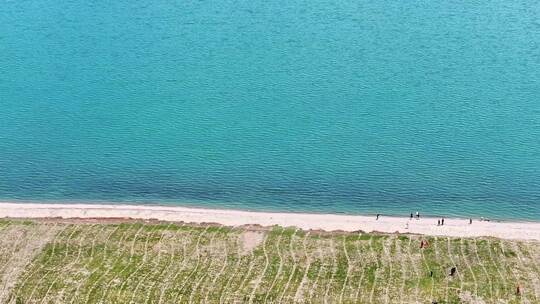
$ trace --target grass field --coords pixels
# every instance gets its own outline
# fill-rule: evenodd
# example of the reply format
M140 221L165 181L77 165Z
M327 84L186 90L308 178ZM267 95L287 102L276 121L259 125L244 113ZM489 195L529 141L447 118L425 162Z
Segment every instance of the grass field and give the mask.
M0 303L368 303L459 303L540 303L540 244L536 242L523 242L484 238L456 238L374 234L309 232L288 228L238 228L160 223L126 222L120 223L2 220L0 224ZM454 265L458 273L452 278L448 273ZM421 239L430 243L426 249L420 248ZM521 296L515 295L518 283L523 291Z

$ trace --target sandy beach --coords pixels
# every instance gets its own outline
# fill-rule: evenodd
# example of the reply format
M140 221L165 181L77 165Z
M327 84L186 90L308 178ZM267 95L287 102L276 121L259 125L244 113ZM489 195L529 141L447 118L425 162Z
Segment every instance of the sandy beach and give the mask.
M429 218L411 219L407 217L395 217L381 216L378 220L373 216L325 214L263 212L177 207L173 206L86 204L49 204L0 202L0 217L15 218L96 218L157 219L157 220L193 223L216 223L229 226L237 226L255 224L266 226L278 225L286 227L292 226L307 230L311 229L330 231L352 231L396 233L407 233L431 235L463 237L489 236L507 239L528 240L540 240L540 223L534 222L506 222L484 221L474 220L470 225L468 219L460 219L446 218L444 226L437 226L437 218Z

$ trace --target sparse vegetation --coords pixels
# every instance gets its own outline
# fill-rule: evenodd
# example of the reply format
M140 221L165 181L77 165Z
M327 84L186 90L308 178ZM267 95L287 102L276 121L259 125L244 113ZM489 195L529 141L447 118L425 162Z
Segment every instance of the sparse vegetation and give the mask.
M36 221L2 220L0 224L0 268L1 302L10 303L430 303L435 300L439 303L540 303L540 243L484 238L457 238L351 233L331 233L276 227L269 229L246 227L240 228L132 221L128 222ZM452 277L448 273L452 267L457 267L457 274ZM419 248L422 240L429 242L427 248ZM521 297L515 294L518 284L522 291Z

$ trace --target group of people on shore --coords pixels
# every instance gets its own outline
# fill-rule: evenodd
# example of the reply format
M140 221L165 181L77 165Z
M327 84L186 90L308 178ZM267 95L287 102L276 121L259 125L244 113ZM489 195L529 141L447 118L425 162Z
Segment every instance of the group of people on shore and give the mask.
M420 218L420 213L417 211L414 217L412 212L411 214L410 212L410 219L416 218L418 221ZM445 221L444 217L440 219L439 219L437 223L437 226L442 226L444 225L444 221Z
M414 215L411 211L410 215L410 219L411 221L414 217L415 218L418 220L420 219L420 215L419 211L416 211L416 212ZM437 221L437 226L444 226L445 220L445 218L443 217ZM381 214L376 214L376 220L379 220ZM473 221L472 218L469 218L469 224L471 225ZM490 220L484 219L482 216L481 221L488 221ZM406 229L408 229L408 222L406 225Z

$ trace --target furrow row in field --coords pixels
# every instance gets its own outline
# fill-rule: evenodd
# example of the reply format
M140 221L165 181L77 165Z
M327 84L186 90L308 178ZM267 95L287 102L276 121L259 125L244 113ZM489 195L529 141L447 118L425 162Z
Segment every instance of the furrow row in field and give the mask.
M468 252L468 256L473 255L477 263L480 267L482 271L482 278L480 279L481 285L480 283L480 288L487 289L486 295L489 297L490 301L494 301L494 296L493 283L491 277L483 260L480 256L479 251L478 245L476 239L468 240L467 243L470 244L474 253ZM487 288L486 287L487 284Z
M339 302L342 303L346 287L348 282L351 269L351 260L347 249L346 240L346 236L343 236L342 241L343 252L347 262L347 270L345 276L344 281L340 290L339 298Z
M96 246L95 242L97 236L101 235L101 232L97 234L95 238L93 238L92 243L92 251L91 256L88 260L87 264L84 267L83 272L90 268L90 264L106 260L107 252L107 246L112 235L118 230L120 226L118 225L113 229L105 225L102 225L103 228L109 228L110 231L104 241L103 246L103 253L100 257L99 252L95 252L95 248ZM81 287L87 283L95 274L99 268L97 267L90 271L87 277L79 282L78 283L73 296L70 301L70 303L80 303L79 298ZM99 258L101 260L96 260Z
M243 269L237 279L232 281L228 291L230 294L226 298L225 302L245 302L249 300L249 296L251 293L250 289L254 288L254 280L261 274L257 272L262 271L264 263L264 256L261 250L254 248L246 255L244 254L241 255L241 269ZM273 235L273 232L270 232L265 236L269 238ZM267 242L268 245L274 242Z
M453 268L457 269L458 263L457 265L456 259L453 252L451 244L451 240L450 238L446 238L447 247L448 255L451 261L451 268ZM463 290L464 284L464 280L462 277L461 271L459 269L452 277L452 281L456 276L459 283L459 288L456 288L458 292L462 290Z
M473 294L475 298L479 298L480 297L479 292L479 288L478 279L469 261L469 254L468 249L466 253L465 248L465 246L464 239L460 237L458 245L461 255L461 259L464 263L468 271L471 275L473 284L474 286L474 290Z
M160 290L160 294L158 302L159 304L168 302L171 300L167 300L168 292L175 294L170 296L176 296L175 288L173 288L174 284L176 283L177 279L183 272L186 268L188 264L189 258L193 252L189 252L189 245L196 240L200 238L197 236L204 232L196 229L190 229L186 237L182 239L182 250L180 254L181 261L171 262L171 266L168 267L170 270L164 285ZM195 236L191 236L195 234Z
M182 302L182 299L184 295L184 291L188 283L192 283L190 281L192 276L196 273L199 268L201 261L201 250L200 246L201 240L206 234L209 228L210 227L206 227L206 228L203 232L198 235L197 241L195 245L195 251L196 261L193 269L189 272L187 277L183 278L182 279L182 283L178 292L175 294L173 302L176 303Z
M236 275L240 273L242 259L241 256L241 248L240 237L236 237L236 262L233 267L233 270L231 274L225 282L219 293L219 303L222 304L226 300L228 295L227 292ZM266 240L266 235L263 240L263 244ZM252 253L253 252L250 252L250 257Z
M374 296L377 282L381 266L380 263L378 256L375 250L373 245L374 241L374 237L372 236L369 240L369 250L371 255L374 262L374 264L372 267L372 275L373 275L371 283L371 288L369 294L369 298L368 296L369 303L373 303Z
M363 240L364 237L361 233L356 236L357 240L355 244L356 253L360 269L360 273L359 275L358 282L352 286L354 292L353 303L358 303L360 298L363 296L364 292L362 291L364 287L364 280L366 271L365 271L368 266L368 262L369 258L367 256L367 250L365 249L363 244L365 243Z
M491 280L493 287L493 294L494 298L499 298L504 295L507 288L507 280L505 275L503 275L501 268L499 264L494 257L491 246L489 240L482 240L476 243L478 248L479 254L486 257L488 263L493 266L489 268L493 268L494 272L491 276Z
M151 296L155 295L157 296L157 303L160 304L162 303L165 291L170 284L171 279L173 275L173 271L170 269L175 267L180 261L175 260L179 254L179 250L180 246L185 251L185 240L181 237L184 226L183 222L181 225L177 226L173 233L172 232L168 239L169 248L165 250L169 257L168 257L167 261L161 270L151 287L151 290L144 303L149 303ZM155 294L159 291L159 297ZM159 288L159 284L162 284L161 288ZM180 254L180 258L184 255ZM181 242L176 241L181 239Z
M149 242L154 240L156 234L159 230L160 226L155 224L149 231L146 231L146 237L144 243L143 251L143 255L141 260L136 266L134 270L128 274L127 278L123 280L126 282L125 287L121 294L120 299L127 299L128 297L131 299L127 302L132 304L137 296L137 292L142 284L146 278L146 276L140 276L139 273L150 273L155 268L145 269L146 266L152 263L155 258L152 255L153 252L149 254ZM159 243L162 237L162 233L158 238L158 247ZM136 284L132 290L131 283ZM144 269L147 271L140 271ZM129 297L129 293L132 295Z
M434 237L433 241L433 247L435 252L438 259L439 266L436 270L434 275L435 277L443 287L443 290L439 290L438 297L434 298L435 302L438 298L440 300L444 299L444 303L450 303L451 291L451 281L449 275L448 277L447 269L453 265L446 249L446 241L442 238L438 237Z
M407 282L409 276L408 272L409 273L407 265L408 263L406 259L405 254L403 251L403 244L408 244L408 243L407 241L406 243L404 238L408 238L406 237L401 237L396 247L396 256L397 262L400 264L401 276L402 279L399 285L398 295L402 295L398 297L400 303L403 303L404 299L403 300L403 296L405 293L405 286Z
M147 289L143 287L146 292L142 292L145 294L145 304L151 301L155 297L156 286L159 282L163 282L163 275L169 264L174 256L174 250L175 246L178 242L174 239L169 239L169 234L171 234L171 230L174 231L173 235L176 235L177 230L172 230L172 222L162 230L158 242L153 247L153 252L157 251L158 252L156 260L154 258L152 269L148 271L148 275L144 276L143 281L149 280ZM169 258L163 258L162 255L169 255ZM142 281L138 286L143 286ZM162 262L162 260L166 260L166 262Z
M76 251L76 256L74 260L66 253L66 256L70 258L68 259L63 267L57 269L56 274L53 280L50 284L48 289L44 296L43 295L42 303L48 302L48 296L54 297L54 294L50 294L52 289L57 283L62 285L62 288L56 292L56 298L51 302L60 303L65 302L64 295L66 287L68 288L62 280L66 278L61 274L70 272L74 273L78 267L72 267L77 264L81 257L83 245L83 243L86 238L92 230L91 229L82 229L79 234L78 243ZM74 256L75 252L72 253Z
M501 259L503 266L510 275L512 277L511 282L513 282L513 288L517 288L517 286L523 286L524 282L520 281L519 277L516 272L514 263L509 264L505 258ZM515 257L515 253L506 247L504 241L498 241L497 243L500 254L503 257ZM527 298L527 292L528 291L524 290L523 295L519 298L519 302L523 303L523 300Z
M315 278L309 289L308 288L309 292L308 302L312 302L312 300L319 286L318 287L319 283L321 277L322 277L325 270L324 257L323 249L319 243L323 241L321 240L317 240L317 244L316 248L319 259L318 257L317 262L317 267L313 267L316 269Z
M57 247L61 250L60 248L65 247L64 252L59 262L53 263L48 268L44 274L40 276L40 277L36 283L34 283L34 287L32 291L28 300L30 302L38 302L42 303L45 299L52 285L47 278L52 274L57 274L57 268L61 266L58 265L65 265L64 259L65 261L69 253L69 242L77 231L76 226L71 226L72 230L63 244ZM46 288L45 294L41 294L41 290L42 286ZM53 283L58 277L58 275L54 275L52 279ZM36 300L32 299L37 292ZM53 258L54 261L54 255Z
M430 242L431 255L429 255L430 272L430 276L433 282L430 299L446 299L446 295L448 287L447 282L441 282L443 270L442 271L444 263L443 256L439 250L437 237L433 237Z
M74 261L70 262L67 267L61 269L61 272L66 273L65 269L74 276L74 280L69 282L65 280L65 276L59 275L58 276L62 276L62 288L58 291L54 302L59 303L65 303L70 302L70 298L72 299L78 286L84 282L85 278L83 273L87 268L87 263L84 263L85 256L88 254L88 261L90 261L94 252L94 248L96 236L101 236L101 233L96 234L93 230L97 225L93 224L83 230L87 230L80 233L85 236L79 239L79 245L77 255ZM89 254L85 240L90 238L92 239ZM100 225L99 232L103 231L104 226Z
M159 234L157 242L154 244L152 244L152 250L150 250L151 255L150 256L151 261L148 263L150 265L148 271L143 272L142 276L136 276L140 277L134 289L129 303L135 303L136 299L142 298L143 295L145 298L145 303L148 302L152 294L152 286L147 286L148 288L144 288L147 280L156 276L162 272L161 261L163 242L162 244L166 232L168 232L171 226L171 223L166 226L158 226L159 230ZM149 259L147 254L148 250L148 238L145 247L145 255L143 258L143 263ZM147 291L140 295L138 294L140 287ZM140 271L144 265L140 265L142 266L136 271ZM153 257L156 251L157 251L157 256Z
M336 250L335 246L334 241L331 237L329 240L329 249L331 254L332 264L331 268L330 277L326 278L325 279L324 295L323 299L325 303L329 303L329 294L331 290L331 288L334 282L334 277L335 277L338 265Z
M122 290L123 285L126 283L125 276L125 272L127 272L132 265L134 260L137 253L135 250L139 236L144 229L144 224L138 224L139 229L137 230L130 243L129 248L129 256L127 260L119 272L114 272L112 276L106 285L104 290L100 301L101 303L106 302L106 300L109 296L113 298L118 297ZM117 262L124 262L123 252L121 250L120 260ZM111 289L117 292L110 294ZM124 244L118 244L120 248ZM113 267L117 265L116 262ZM123 263L118 263L121 265Z
M421 276L422 276L421 280L425 278L427 274L427 273L431 273L432 270L429 265L426 256L426 251L430 250L432 247L431 243L428 241L426 241L428 245L420 251L421 258L423 267L424 267L421 272ZM429 278L430 284L429 291L429 295L428 299L432 299L433 298L434 286L435 283L433 278L430 274L430 280ZM423 299L424 298L422 294L421 299Z
M284 230L282 230L280 234L276 243L276 252L278 256L279 260L279 262L277 272L274 276L270 278L271 282L270 286L266 290L265 295L264 302L268 302L268 298L270 295L272 290L281 274L281 273L283 266L283 258L281 250L281 243L283 239L283 234Z
M268 253L266 249L267 243L268 238L265 238L262 245L262 248L265 260L264 267L261 273L255 281L254 286L250 295L249 299L249 303L252 303L254 299L256 293L267 271L270 264L270 261ZM280 241L279 239L278 242Z
M201 257L198 271L194 273L187 288L189 292L186 296L186 301L189 303L198 303L202 301L202 296L205 292L206 278L207 280L209 274L217 272L221 266L218 262L222 260L222 252L214 249L219 247L215 244L222 242L219 240L220 228L212 227L207 233L200 245L201 251L200 249Z
M80 228L74 225L69 225L72 231L68 235L66 240L59 246L57 246L57 250L63 250L64 254L60 256L60 260L55 262L56 255L53 249L52 257L49 261L53 263L47 263L47 268L45 273L41 275L37 282L33 283L34 287L28 299L28 302L34 302L38 301L33 299L36 292L40 292L42 287L46 287L46 291L44 295L42 294L37 295L37 299L45 299L47 294L49 290L52 286L52 284L45 285L48 281L49 275L56 273L58 265L62 265L65 263L63 261L68 257L70 246L70 241L73 236L76 232L79 232Z
M312 256L311 251L308 251L307 242L309 236L310 238L310 232L307 232L304 237L302 244L303 252L305 256L306 264L304 271L302 275L302 278L295 292L294 297L294 302L302 302L305 296L304 287L307 283L308 279L308 275L310 268L312 260Z
M382 250L383 254L383 258L382 259L385 263L385 268L388 269L388 275L385 274L385 280L387 283L384 290L384 302L389 304L390 300L390 289L392 285L393 271L393 261L391 255L391 246L392 238L388 236L382 244L383 246Z
M23 296L21 293L26 290L27 284L36 275L45 268L52 258L56 247L57 243L64 233L64 232L67 227L66 225L62 225L60 231L56 233L52 241L52 245L47 245L52 248L49 253L48 248L45 248L46 252L46 258L38 259L30 263L30 271L26 271L20 279L21 283L16 285L14 292L14 298L18 300ZM37 263L38 267L32 267ZM29 301L29 299L25 297L25 301ZM55 226L61 226L56 224L55 224ZM33 291L33 289L30 290Z
M132 282L132 277L135 277L136 273L145 265L148 259L148 244L149 240L153 234L157 226L155 225L149 228L145 227L142 231L143 236L141 237L144 241L143 240L142 257L141 254L141 249L138 248L139 243L135 241L132 247L131 252L135 251L135 255L130 255L130 263L127 265L125 270L122 274L126 273L125 277L122 278L120 286L117 293L115 294L117 301L128 302L127 299L126 293L129 289Z
M413 238L409 238L408 251L408 256L413 274L414 288L414 293L410 292L409 295L409 302L412 303L417 303L420 295L419 296L420 279L421 281L420 273L418 270L418 263L416 259L414 258L413 253L413 247L416 248L416 242L413 243Z
M283 290L279 296L278 297L278 302L281 303L286 296L289 288L293 279L294 278L299 266L299 260L296 255L296 252L294 248L295 238L298 232L298 229L295 229L295 230L291 237L289 244L289 255L292 260L292 268L286 280Z
M244 287L247 283L249 280L250 276L252 273L252 271L257 263L256 255L255 255L254 251L251 251L248 257L243 257L248 260L247 263L247 271L245 272L240 273L239 280L237 281L238 283L236 288L230 290L234 290L227 298L226 303L229 299L234 301L236 299L240 297L241 297L241 293ZM235 281L231 282L235 283Z
M212 267L215 263L214 262L220 254L216 254L216 257L212 256L211 253L214 252L219 253L216 251L214 251L212 247L214 244L216 237L219 233L220 227L218 230L214 232L210 238L209 244L209 248L205 250L206 254L210 253L211 254L206 258L209 259L208 265L205 265L204 270L201 276L196 282L194 286L191 291L189 298L189 303L193 303L198 290L203 282L207 277L209 272L214 272ZM201 289L201 293L204 293L202 287Z
M401 236L393 239L392 247L390 247L394 249L389 251L385 250L385 259L391 263L396 264L395 267L399 268L399 271L394 269L393 268L393 272L397 274L394 278L390 278L388 289L386 291L386 295L385 300L391 301L389 300L396 298L401 302L403 302L404 298L403 296L406 294L405 289L406 281L409 276L407 273L407 259L403 251L403 245L408 244L407 237Z
M113 248L116 247L116 250L114 250L114 254L117 256L113 259L113 263L109 264L104 273L100 274L96 269L94 275L98 274L98 278L89 286L87 294L85 298L85 303L98 302L97 300L92 301L92 296L98 296L98 292L102 292L101 297L101 302L105 294L107 288L109 284L104 285L100 285L106 278L109 273L120 259L121 259L123 251L123 240L130 235L128 233L134 225L119 225L119 229L122 233L116 246L112 245ZM103 254L103 259L105 260L107 256L106 247Z
M233 232L228 233L223 233L224 237L224 241L222 245L223 250L219 249L223 254L222 260L221 262L222 264L217 274L211 280L208 287L204 297L204 303L213 303L220 298L214 299L210 296L217 295L221 296L221 292L220 288L221 284L218 284L222 278L223 275L229 264L229 255L231 250L234 249L234 245L238 245L237 241L239 237ZM234 239L232 248L230 242L231 237L230 236L232 233Z

